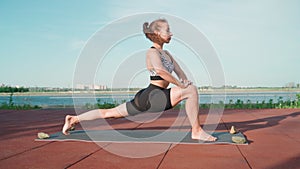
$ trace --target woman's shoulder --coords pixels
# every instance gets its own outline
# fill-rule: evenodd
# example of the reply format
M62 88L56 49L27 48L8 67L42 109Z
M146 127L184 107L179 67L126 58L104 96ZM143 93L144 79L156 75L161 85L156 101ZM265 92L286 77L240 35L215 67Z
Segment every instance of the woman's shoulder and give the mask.
M159 55L159 52L154 48L150 48L148 49L146 54L148 55L146 56L151 55Z

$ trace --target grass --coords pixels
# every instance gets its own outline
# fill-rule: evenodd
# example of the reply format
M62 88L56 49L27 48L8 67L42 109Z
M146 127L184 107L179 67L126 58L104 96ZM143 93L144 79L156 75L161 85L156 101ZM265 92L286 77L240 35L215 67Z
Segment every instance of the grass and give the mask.
M26 110L35 109L39 109L42 107L35 105L33 106L29 104L19 105L15 105L13 101L13 93L12 91L9 98L9 102L7 103L3 103L0 105L0 109L11 110Z
M253 103L249 100L248 100L245 102L239 99L238 98L235 102L232 100L230 100L228 104L224 104L223 102L219 102L218 104L200 104L200 107L203 108L216 108L235 109L272 109L277 108L275 109L292 108L300 108L300 94L296 94L296 99L294 100L283 101L283 98L281 97L280 96L276 103L274 103L273 99L271 99L267 102L265 101Z
M41 107L36 105L34 106L28 104L20 105L10 105L6 103L2 103L0 106L0 109L11 110L25 110L36 109L40 109Z
M85 108L89 110L92 109L98 109L96 108L101 109L106 109L113 108L119 105L117 102L111 103L106 103L108 102L101 103L101 99L97 99L97 104L94 104L86 103L84 107ZM126 102L126 100L123 100L122 103Z

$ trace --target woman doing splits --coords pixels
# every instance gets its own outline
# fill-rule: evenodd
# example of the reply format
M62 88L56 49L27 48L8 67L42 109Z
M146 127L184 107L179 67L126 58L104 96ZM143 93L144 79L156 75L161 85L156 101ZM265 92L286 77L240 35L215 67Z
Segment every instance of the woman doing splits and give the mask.
M63 134L68 135L68 132L72 126L82 121L93 120L100 118L117 118L136 115L137 114L145 112L159 112L170 109L177 105L181 100L186 100L186 112L192 127L192 133L191 135L192 139L196 139L206 141L216 141L217 138L210 135L203 130L200 125L198 113L199 111L197 87L193 85L191 81L189 81L181 68L172 56L167 50L163 50L163 45L170 42L172 35L168 22L164 19L159 19L154 21L149 25L147 22L143 24L143 32L148 39L153 42L153 46L148 49L146 56L146 65L150 75L150 83L148 87L139 91L132 100L110 109L97 109L86 112L77 116L67 115L65 118L65 123L62 130ZM167 88L170 83L174 84L175 86L171 88ZM174 77L171 73L174 71L178 78Z

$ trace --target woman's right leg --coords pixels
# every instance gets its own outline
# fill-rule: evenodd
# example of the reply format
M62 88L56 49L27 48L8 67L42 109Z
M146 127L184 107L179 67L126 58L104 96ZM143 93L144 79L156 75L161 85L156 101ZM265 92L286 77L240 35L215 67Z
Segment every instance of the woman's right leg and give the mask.
M71 127L78 123L82 121L93 120L101 118L118 118L128 116L128 113L126 107L126 103L124 103L114 108L108 109L97 109L86 112L77 116L75 116L67 115L65 118L65 123L63 127L62 132L63 134L67 135L69 134L68 131Z
M189 120L192 127L192 138L195 139L207 141L216 141L217 138L214 137L208 134L202 129L200 125L198 113L199 113L199 107L198 94L196 86L190 84L187 88L183 89L176 86L176 87L171 88L171 100L172 106L176 105L181 101L186 99L186 112Z

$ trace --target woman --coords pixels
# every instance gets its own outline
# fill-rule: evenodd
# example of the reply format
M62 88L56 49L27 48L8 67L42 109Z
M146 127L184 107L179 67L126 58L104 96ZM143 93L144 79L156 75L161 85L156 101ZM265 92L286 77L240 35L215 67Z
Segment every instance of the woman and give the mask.
M116 118L130 116L145 112L157 112L170 109L177 105L181 100L186 100L186 112L192 127L192 139L196 139L206 141L216 141L217 138L208 134L200 127L198 114L199 110L197 89L187 78L185 74L169 52L163 49L163 45L170 42L172 35L168 23L165 19L159 19L154 21L149 25L148 23L144 23L143 30L147 38L153 42L153 46L147 51L146 60L146 64L150 74L150 85L146 88L141 90L135 95L134 99L111 109L100 109L92 110L77 116L66 115L65 119L65 123L62 130L62 134L69 135L68 130L77 123L81 121L92 120L100 118ZM167 88L170 83L174 84L177 86L167 89ZM174 71L180 80L176 79L171 73Z

